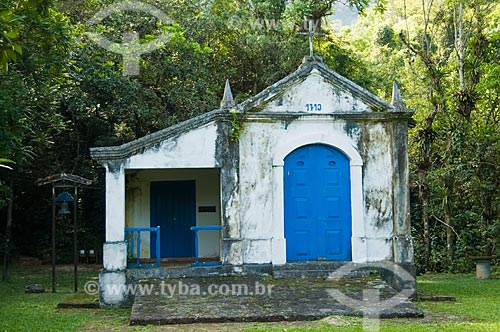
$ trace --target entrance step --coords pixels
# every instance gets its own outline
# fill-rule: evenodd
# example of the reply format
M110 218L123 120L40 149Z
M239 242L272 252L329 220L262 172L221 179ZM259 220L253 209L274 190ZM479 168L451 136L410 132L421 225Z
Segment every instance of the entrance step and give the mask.
M194 267L190 265L182 267L170 268L166 268L162 267L158 268L136 269L127 269L127 277L128 283L132 283L146 279L167 279L190 278L205 278L231 276L271 276L273 268L271 264L248 264L241 266L224 265L212 266L198 266Z
M145 279L166 279L189 278L215 277L222 276L272 276L277 279L284 278L328 278L334 271L343 266L347 262L329 261L316 261L312 262L305 262L287 263L283 265L259 264L248 264L240 266L225 265L211 266L199 266L193 267L189 265L174 267L165 267L142 269L127 269L127 278L129 282L133 282ZM344 276L345 277L364 277L370 275L370 270L364 269L359 269Z
M334 271L343 266L347 262L330 261L320 262L317 261L313 262L303 262L289 263L282 265L273 266L273 277L278 279L283 278L327 278L331 276ZM370 271L365 269L359 269L345 275L344 277L351 278L356 278L365 277L370 275Z

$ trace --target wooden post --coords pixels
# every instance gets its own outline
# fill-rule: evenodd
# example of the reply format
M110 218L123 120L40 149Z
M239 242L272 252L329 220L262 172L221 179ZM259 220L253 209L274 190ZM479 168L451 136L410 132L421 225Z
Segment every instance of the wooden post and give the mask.
M52 293L56 293L56 203L55 186L56 185L52 184Z
M9 193L9 197L7 213L6 237L5 243L4 254L3 281L8 281L8 274L9 254L10 248L11 230L12 220L13 198L13 179L11 178L10 182Z
M78 188L76 185L74 188L74 205L73 203L74 211L74 217L73 215L74 221L74 292L78 292L78 271L77 273L78 267L78 238L77 234L78 230L78 222L77 224L78 216L78 210L77 206L78 202Z

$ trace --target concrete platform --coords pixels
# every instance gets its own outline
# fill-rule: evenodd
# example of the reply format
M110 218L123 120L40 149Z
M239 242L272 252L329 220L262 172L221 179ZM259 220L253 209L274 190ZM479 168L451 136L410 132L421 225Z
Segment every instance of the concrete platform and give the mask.
M407 317L422 317L424 313L405 297L399 297L394 306L384 305L384 300L394 297L398 292L377 277L351 278L339 280L294 278L276 279L269 277L254 276L246 277L187 278L155 280L142 280L136 284L135 299L132 307L130 325L152 325L206 322L249 322L315 320L334 315L362 316L364 312L371 316L376 315L382 318ZM352 308L342 304L346 300L339 297L332 290L340 291L348 298L360 304ZM363 299L363 294L368 294L367 290L380 297L382 305Z

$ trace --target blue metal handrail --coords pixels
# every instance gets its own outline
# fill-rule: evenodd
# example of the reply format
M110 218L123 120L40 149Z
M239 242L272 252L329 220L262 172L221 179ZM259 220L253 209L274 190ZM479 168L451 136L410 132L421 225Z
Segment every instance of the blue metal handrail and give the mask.
M136 255L137 263L128 263L128 267L133 268L137 268L160 267L160 226L156 227L129 228L125 228L125 240L127 243L127 257L134 254L134 249L136 248ZM141 243L141 232L156 232L156 262L151 264L140 263ZM137 246L135 246L135 242L137 242ZM134 235L137 233L137 236Z
M196 261L191 265L194 266L208 266L208 265L212 266L216 265L220 265L220 262L200 262L199 259L199 255L198 248L199 250L198 241L199 241L198 236L198 231L203 231L207 230L211 231L216 230L221 230L223 226L194 226L190 228L190 229L195 232L195 257Z

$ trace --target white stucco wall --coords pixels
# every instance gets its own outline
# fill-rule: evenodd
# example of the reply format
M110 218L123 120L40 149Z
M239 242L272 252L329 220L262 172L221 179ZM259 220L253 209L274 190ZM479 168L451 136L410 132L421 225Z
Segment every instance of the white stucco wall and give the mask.
M177 168L211 168L216 166L215 157L217 130L217 125L213 122L192 130L188 131L177 137L167 139L157 147L150 148L143 152L130 157L125 161L125 169L154 169Z
M220 173L219 169L174 169L172 170L136 170L127 172L126 198L126 227L150 227L150 184L154 181L165 181L194 180L196 193L196 226L221 225L220 194ZM200 257L220 257L220 231L199 231L199 253ZM150 238L148 234L141 237L141 257L150 257ZM198 206L216 206L216 212L198 212Z

